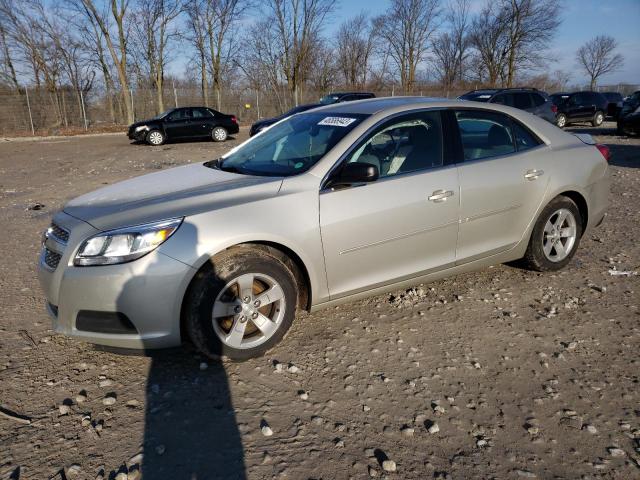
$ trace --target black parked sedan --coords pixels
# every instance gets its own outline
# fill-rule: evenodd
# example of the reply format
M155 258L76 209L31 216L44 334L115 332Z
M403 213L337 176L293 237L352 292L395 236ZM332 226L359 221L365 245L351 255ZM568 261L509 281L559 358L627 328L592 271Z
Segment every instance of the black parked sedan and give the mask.
M289 117L295 114L309 110L323 105L319 104L305 104L303 105L299 105L286 112L279 116L259 120L252 125L250 129L249 135L252 136L269 127L279 121Z
M235 134L239 132L239 125L235 116L222 113L207 107L186 107L170 109L153 118L134 123L128 128L128 138L137 141L144 141L151 145L160 145L170 140L192 138L203 138L208 137L218 142L226 140L229 134Z

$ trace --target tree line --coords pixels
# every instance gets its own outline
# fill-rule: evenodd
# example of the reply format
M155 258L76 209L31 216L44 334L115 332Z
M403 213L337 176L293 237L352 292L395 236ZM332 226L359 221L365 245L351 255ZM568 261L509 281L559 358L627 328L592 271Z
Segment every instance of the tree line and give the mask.
M376 17L363 13L345 19L328 34L329 26L338 21L339 0L0 0L0 89L20 91L27 84L46 91L57 99L62 91L73 92L78 103L91 92L104 95L112 121L133 121L133 91L140 88L153 89L158 113L166 108L164 95L167 81L178 68L185 68L176 78L198 86L203 104L220 107L222 92L234 84L271 94L281 106L301 101L304 90L325 91L335 88L379 90L390 85L397 86L399 93L413 93L425 82L438 82L444 89L472 85L512 87L539 70L549 82L566 83L569 75L563 71L549 72L549 49L562 22L561 4L555 0L487 0L479 11L473 12L471 0L389 0L385 11ZM595 86L598 78L622 66L622 57L614 52L618 43L609 36L597 36L577 52L577 62Z

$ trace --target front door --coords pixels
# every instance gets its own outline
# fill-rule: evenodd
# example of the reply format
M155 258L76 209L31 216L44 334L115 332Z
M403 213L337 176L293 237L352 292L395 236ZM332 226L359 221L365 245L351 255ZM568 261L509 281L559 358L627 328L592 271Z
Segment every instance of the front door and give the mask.
M165 131L168 138L173 139L191 136L191 113L190 109L184 108L179 108L168 115L165 124Z
M380 170L380 178L373 183L323 190L320 194L320 223L330 295L332 299L409 278L454 264L458 225L459 192L456 166L444 164L443 158L451 158L443 153L443 136L441 114L437 111L425 111L394 117L376 128L362 140L343 161L370 163Z
M549 179L552 160L552 151L523 126L501 113L476 110L456 111L456 115L465 158L458 166L460 186L460 222L457 251L457 263L460 264L507 250L519 242L542 201Z

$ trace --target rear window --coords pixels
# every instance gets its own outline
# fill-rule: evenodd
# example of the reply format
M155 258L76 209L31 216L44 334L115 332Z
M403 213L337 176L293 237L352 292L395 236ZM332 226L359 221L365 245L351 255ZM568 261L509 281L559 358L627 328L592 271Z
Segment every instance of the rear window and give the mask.
M345 136L364 120L369 115L346 113L320 113L308 112L293 116L275 125L233 150L219 162L219 167L223 170L252 175L267 176L289 176L304 172L313 166Z
M519 109L523 109L523 110L531 108L532 104L531 99L529 93L525 92L517 92L513 94L514 98L514 107Z

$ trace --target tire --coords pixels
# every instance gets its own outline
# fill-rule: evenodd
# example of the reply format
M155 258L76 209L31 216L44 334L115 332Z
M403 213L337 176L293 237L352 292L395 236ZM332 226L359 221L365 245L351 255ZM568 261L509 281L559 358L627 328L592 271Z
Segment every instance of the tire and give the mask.
M279 342L289 329L295 317L298 297L295 275L291 268L291 262L278 251L269 247L253 246L241 246L226 251L214 257L211 262L199 271L191 285L185 299L185 326L189 337L198 351L212 359L224 357L237 361L241 361L261 356ZM238 296L241 282L246 290ZM268 290L271 294L263 295Z
M159 130L155 129L149 131L146 136L146 142L150 145L155 146L159 146L165 143L166 139L165 135Z
M567 124L567 119L566 115L561 113L562 114L558 114L556 118L556 125L560 128L564 128Z
M604 120L604 116L603 112L599 111L597 111L594 115L593 119L592 119L591 123L593 127L598 127L602 124Z
M213 141L217 142L221 142L226 140L228 136L228 133L226 129L222 127L215 127L212 131L212 137Z
M583 221L577 206L569 197L559 196L552 200L542 211L533 229L527 250L523 259L528 268L539 271L555 271L564 268L572 259L579 245L583 229ZM559 231L549 227L556 227L561 219L560 215L566 215L565 219L560 226ZM570 237L572 226L574 235L571 242ZM554 241L560 248L553 247ZM560 255L561 248L565 255Z

